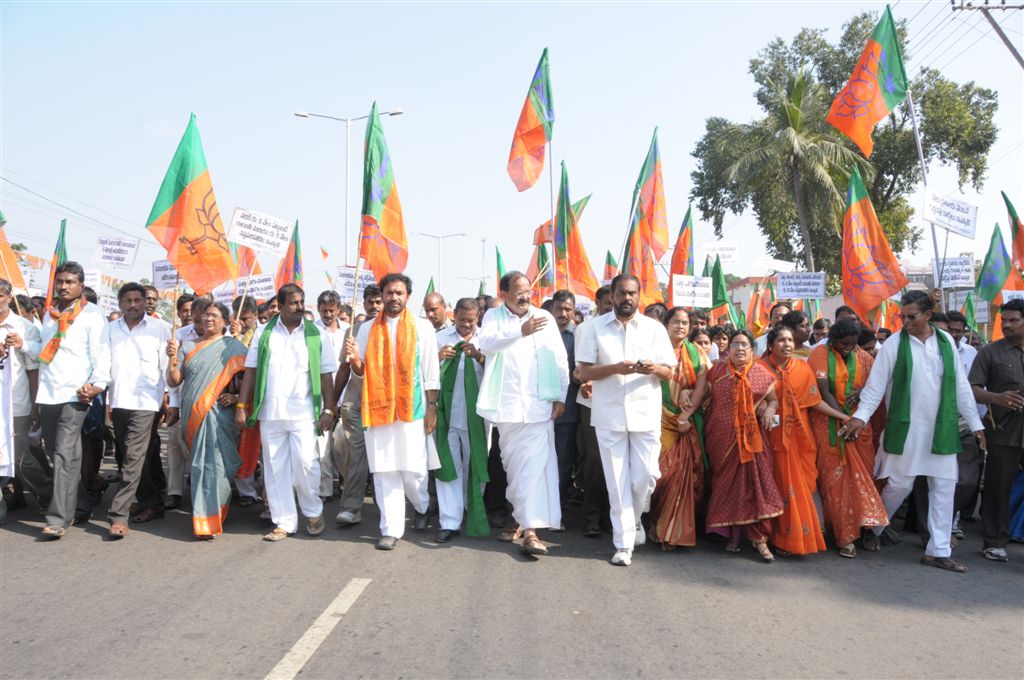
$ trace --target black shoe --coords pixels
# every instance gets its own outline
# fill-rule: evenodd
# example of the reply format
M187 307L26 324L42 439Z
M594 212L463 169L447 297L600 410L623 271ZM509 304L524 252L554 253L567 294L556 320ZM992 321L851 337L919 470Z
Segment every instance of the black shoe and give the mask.
M417 512L414 519L414 529L417 531L425 531L428 526L429 515L425 513L421 513Z
M885 527L881 535L881 541L882 545L889 546L897 545L901 542L902 538L901 534L890 525Z
M173 495L168 495L164 502L164 508L170 510L176 509L180 507L181 503L181 495L171 494Z
M602 533L600 525L598 522L588 522L585 527L583 533L584 537L600 537L601 533Z
M459 535L459 530L451 530L443 529L438 531L433 540L437 543L446 543L451 541L454 537Z
M394 549L397 545L398 539L390 536L382 536L378 541L375 547L379 550L389 551Z

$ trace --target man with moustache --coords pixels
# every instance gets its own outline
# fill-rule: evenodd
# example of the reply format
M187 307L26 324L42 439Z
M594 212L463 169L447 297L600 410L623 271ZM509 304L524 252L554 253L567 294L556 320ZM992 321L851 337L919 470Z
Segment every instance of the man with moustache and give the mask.
M479 337L479 347L487 358L483 381L477 403L477 413L498 428L501 444L501 459L508 478L507 497L513 508L513 515L523 536L522 551L534 557L547 554L547 547L537 538L536 529L561 526L561 514L558 489L558 465L555 451L553 422L564 412L564 401L569 383L567 356L554 319L550 314L530 305L531 287L528 277L517 271L510 271L500 279L499 289L504 303L486 313Z

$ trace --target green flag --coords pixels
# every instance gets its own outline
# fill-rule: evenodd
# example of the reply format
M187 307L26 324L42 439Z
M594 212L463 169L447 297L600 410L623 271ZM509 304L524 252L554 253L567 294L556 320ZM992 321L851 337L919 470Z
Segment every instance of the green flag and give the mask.
M435 283L433 278L431 275L426 291L425 296L429 295L435 292Z
M975 291L981 299L991 302L1000 294L1012 272L1012 264L1008 253L1005 247L998 224L994 228L989 248L980 272Z

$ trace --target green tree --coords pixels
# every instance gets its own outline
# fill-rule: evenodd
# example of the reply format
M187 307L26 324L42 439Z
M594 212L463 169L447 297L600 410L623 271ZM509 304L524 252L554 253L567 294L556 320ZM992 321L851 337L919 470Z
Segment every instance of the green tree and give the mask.
M785 176L773 175L774 181L741 181L733 167L743 155L762 151L770 138L756 132L770 130L779 107L779 87L793 72L806 68L816 76L825 109L849 77L878 18L876 13L860 13L845 24L837 44L829 43L822 29L803 28L788 44L780 38L773 39L750 63L749 71L757 85L754 98L768 116L743 126L718 117L706 121L706 132L693 151L698 163L691 197L720 236L725 215L753 209L771 252L783 259L802 257L810 267L806 253L810 252L818 270L839 274L841 233L833 228L839 217L822 191L808 193L810 247L800 219L795 192L785 190ZM911 80L926 163L938 162L956 167L961 185L982 188L990 149L998 134L993 119L998 105L996 92L968 83L961 85L926 67ZM879 219L895 252L915 248L922 234L909 223L914 212L907 198L922 179L908 106L903 105L877 126L874 135L875 146L865 178ZM853 144L821 119L803 123L806 130L840 144L865 163ZM849 167L830 170L833 183L842 196ZM901 44L905 44L905 25L898 25ZM745 129L752 133L744 139L737 131Z

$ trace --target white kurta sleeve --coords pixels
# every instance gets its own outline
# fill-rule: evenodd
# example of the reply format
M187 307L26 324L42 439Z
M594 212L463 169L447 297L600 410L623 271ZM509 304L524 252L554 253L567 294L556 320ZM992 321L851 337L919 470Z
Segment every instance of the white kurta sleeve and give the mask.
M22 362L26 370L38 370L38 362L37 358L41 350L41 336L39 330L32 324L27 322L22 324L24 329L22 349L18 350L21 355Z
M866 423L881 404L885 396L886 390L891 381L894 365L894 352L887 349L890 343L899 343L899 335L893 335L883 346L881 351L877 354L867 381L860 393L858 408L852 416Z
M579 326L574 336L574 350L577 363L582 362L590 364L596 364L598 356L598 350L595 325L602 322L599 317Z
M101 314L95 323L91 323L87 339L92 367L92 371L89 377L89 383L95 387L106 388L111 378L111 352L107 325L102 320Z
M338 368L338 355L334 348L334 344L329 334L322 329L318 329L320 335L321 341L320 374L328 373L333 374L337 372Z
M570 379L568 360L568 356L559 330L557 324L552 316L546 312L541 311L548 321L543 330L545 336L545 343L549 345L553 351L558 368L561 387L561 392L563 395L567 393ZM560 401L565 401L564 395Z
M957 406L959 414L966 422L972 432L981 431L984 427L978 413L977 404L973 396L973 392L959 357L953 344L954 351L953 361L956 377L956 384ZM950 336L947 337L952 345L952 340Z
M436 334L428 321L422 324L417 319L417 331L419 346L422 389L427 390L439 390L441 386L440 379L440 370Z
M258 365L258 348L260 339L266 327L264 326L259 326L254 332L249 345L244 365L247 368L256 368Z
M498 320L504 315L499 313L501 309L489 310L485 316L478 337L478 346L481 352L487 355L508 349L513 343L523 337L520 323L511 323L503 324Z

